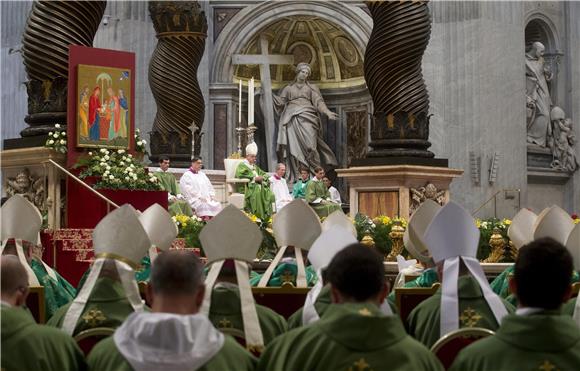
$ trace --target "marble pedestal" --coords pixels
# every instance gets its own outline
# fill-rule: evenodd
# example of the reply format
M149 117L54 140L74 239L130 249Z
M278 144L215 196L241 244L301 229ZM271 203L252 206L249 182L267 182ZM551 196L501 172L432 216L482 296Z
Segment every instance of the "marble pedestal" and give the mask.
M462 176L463 170L444 167L408 165L384 165L382 166L362 166L336 170L339 177L345 178L350 189L349 193L350 199L350 210L352 216L361 213L371 217L386 215L391 217L398 216L409 219L412 208L412 198L411 189L418 189L432 183L437 189L439 198L445 204L449 199L449 185L453 179Z
M2 196L6 197L13 193L21 194L35 204L41 212L47 213L48 229L61 229L61 224L63 189L61 182L65 176L62 172L48 162L52 160L64 166L66 161L66 155L44 147L30 147L5 150L1 152L2 186ZM28 169L28 179L21 174ZM20 174L22 178L18 185L16 178Z

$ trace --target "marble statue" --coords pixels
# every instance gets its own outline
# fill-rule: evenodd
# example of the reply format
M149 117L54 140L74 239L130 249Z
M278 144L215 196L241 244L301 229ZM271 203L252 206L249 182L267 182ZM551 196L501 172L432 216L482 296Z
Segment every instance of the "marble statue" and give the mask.
M306 81L311 72L311 66L306 63L299 63L296 69L296 77L294 81L283 88L277 95L273 94L274 107L279 116L277 142L277 150L280 161L286 165L289 181L296 179L301 167L309 168L311 172L317 167L338 167L336 158L329 146L324 141L322 135L323 133L319 113L323 113L331 120L337 120L337 115L328 109L318 87Z
M546 65L543 56L545 48L543 44L539 42L534 42L530 50L526 55L526 101L527 123L527 142L544 147L548 147L547 138L549 136L550 124L550 114L551 100L548 83L552 78L552 73Z
M574 149L575 141L575 135L572 127L572 123L570 119L566 119L564 111L559 107L555 106L551 111L550 115L551 119L551 134L552 132L550 147L551 145L553 156L553 161L550 167L565 171L574 172L579 166Z

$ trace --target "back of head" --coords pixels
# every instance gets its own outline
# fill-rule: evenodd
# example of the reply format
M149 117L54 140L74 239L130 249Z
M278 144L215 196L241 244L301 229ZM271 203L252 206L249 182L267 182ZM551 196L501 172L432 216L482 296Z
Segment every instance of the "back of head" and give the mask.
M150 283L153 294L167 297L176 296L191 296L195 295L204 283L202 265L200 261L193 252L172 250L161 253L152 265L151 272Z
M536 307L550 310L557 309L567 299L566 294L570 286L573 270L572 257L566 248L558 242L550 238L540 238L522 247L519 252L514 271L516 283L516 294L521 305L527 307Z
M18 291L27 289L28 285L28 276L24 267L20 262L17 256L11 255L4 255L0 257L0 274L1 290L0 292L2 300L14 305L21 304L19 303L14 303L13 298Z
M336 254L328 266L325 272L325 279L349 301L358 302L365 302L379 295L385 284L385 274L382 257L375 251L359 243L355 243L348 246Z

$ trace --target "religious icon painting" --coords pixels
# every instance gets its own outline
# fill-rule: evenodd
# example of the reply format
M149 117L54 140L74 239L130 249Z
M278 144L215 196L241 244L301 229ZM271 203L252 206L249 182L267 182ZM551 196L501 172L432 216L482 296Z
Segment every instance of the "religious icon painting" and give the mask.
M76 122L77 142L77 147L99 147L117 149L129 149L130 117L133 108L128 105L131 101L131 70L100 66L85 65L79 64L78 69L76 98L77 102Z

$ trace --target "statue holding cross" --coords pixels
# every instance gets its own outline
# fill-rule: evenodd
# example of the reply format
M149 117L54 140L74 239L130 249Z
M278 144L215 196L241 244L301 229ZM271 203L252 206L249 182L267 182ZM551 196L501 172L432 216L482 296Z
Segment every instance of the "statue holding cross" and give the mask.
M311 72L311 68L308 63L299 63L296 69L296 77L294 81L283 88L277 94L273 94L270 76L270 64L293 64L294 60L293 55L268 55L268 42L265 36L261 34L260 39L261 55L233 55L232 64L258 64L260 68L262 95L262 110L264 118L264 129L266 138L268 165L270 170L275 169L277 162L285 163L287 168L287 176L291 182L297 177L301 168L307 168L312 172L317 167L333 168L338 166L335 155L327 144L323 141L321 123L319 113L326 115L331 120L337 120L337 115L328 109L318 87L308 82L307 79ZM279 117L278 123L275 122L275 116Z

